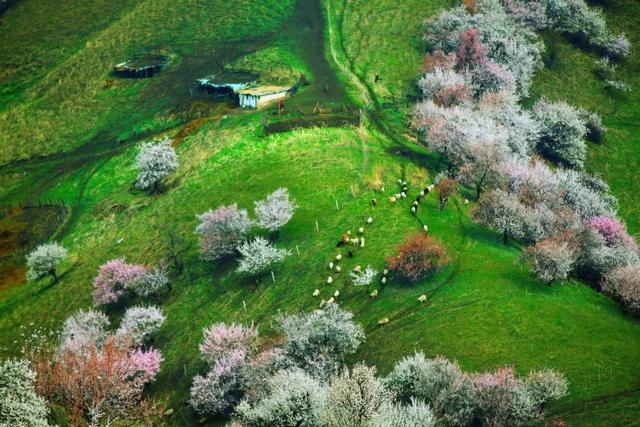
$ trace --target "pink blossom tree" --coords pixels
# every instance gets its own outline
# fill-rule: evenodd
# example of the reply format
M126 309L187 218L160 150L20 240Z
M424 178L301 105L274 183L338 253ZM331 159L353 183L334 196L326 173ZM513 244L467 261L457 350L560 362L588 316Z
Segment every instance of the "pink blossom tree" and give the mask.
M487 51L487 47L481 43L479 31L475 28L469 28L461 33L460 44L457 57L458 57L458 64L460 68L469 67L473 67L486 64L488 62Z
M220 323L215 323L204 330L204 338L199 348L204 358L208 363L213 364L222 357L227 356L236 351L242 351L246 354L251 354L257 343L258 334L257 330L253 325L248 327L234 323L230 324Z
M148 271L143 265L128 264L122 259L114 259L107 262L100 267L98 273L93 283L93 302L94 306L104 305L117 302L124 294L126 290L132 286L137 279Z
M199 216L200 222L196 229L196 233L199 234L201 255L203 259L210 261L214 261L235 253L238 245L244 241L248 234L253 224L249 218L246 210L237 208L239 207L235 203L228 206L222 206L214 210L210 210Z

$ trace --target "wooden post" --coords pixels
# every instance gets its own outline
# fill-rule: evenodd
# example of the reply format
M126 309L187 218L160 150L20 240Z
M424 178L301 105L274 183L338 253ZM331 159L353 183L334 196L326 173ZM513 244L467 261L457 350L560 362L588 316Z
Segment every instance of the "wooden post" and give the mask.
M295 245L297 254L300 255L300 253L298 245L297 244Z
M317 219L315 222L316 230L316 232L319 232L319 225Z
M272 280L275 284L275 276L272 270L271 273Z

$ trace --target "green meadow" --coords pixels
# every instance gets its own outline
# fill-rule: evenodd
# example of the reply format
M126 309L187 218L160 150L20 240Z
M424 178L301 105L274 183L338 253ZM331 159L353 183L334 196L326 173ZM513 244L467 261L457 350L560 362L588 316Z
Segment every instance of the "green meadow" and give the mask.
M293 0L96 1L90 6L78 0L63 11L52 0L24 0L0 17L0 115L0 207L50 201L66 205L67 215L51 236L70 250L58 283L14 281L0 290L0 356L16 356L24 338L34 328L57 329L69 314L91 305L92 281L100 264L120 256L131 262L156 265L168 256L169 234L176 235L186 270L172 279L173 290L150 301L160 306L168 319L153 343L164 355L161 374L147 392L174 410L167 425L197 425L199 418L185 404L192 377L206 369L198 350L203 328L216 321L257 323L262 335L275 336L273 316L280 312L310 311L339 289L339 301L365 329L368 338L350 362L364 360L386 374L398 359L417 350L457 360L465 370L486 370L509 364L520 372L549 367L567 375L570 394L550 408L549 418L560 417L572 425L640 425L640 323L622 313L615 302L576 280L547 287L532 277L520 260L520 245L503 246L500 236L471 222L464 192L439 210L436 195L429 195L414 218L409 211L412 199L442 168L437 156L418 146L408 126L423 54L422 27L425 19L454 4L447 0L338 0L308 1L303 8ZM620 213L637 237L640 231L637 165L640 161L638 138L639 36L633 29L640 5L632 0L611 0L605 10L612 28L626 32L634 45L632 57L618 69L619 78L632 84L634 92L612 96L593 73L595 54L578 49L561 36L543 35L559 52L556 63L538 73L531 96L565 100L600 113L609 129L602 145L590 145L588 169L602 174L620 201ZM288 187L298 207L292 220L278 233L277 246L292 249L292 256L257 282L236 274L234 261L211 263L200 260L195 229L198 213L235 202L246 209L279 187ZM363 111L360 125L298 129L266 135L265 120L274 119L275 108L245 112L196 94L195 80L222 68L241 68L281 76L304 74L311 83L290 100L291 108L312 109L315 102L340 102ZM452 262L439 274L413 285L392 278L373 300L371 290L352 286L347 272L357 265L381 268L407 233L421 231L423 224L446 246ZM134 163L139 143L165 134L176 138L180 165L161 196L150 196L131 189L136 173ZM169 54L167 69L148 80L116 79L110 67L131 55L152 49ZM365 225L366 247L343 259L343 271L327 284L328 264L341 250L335 246L342 233ZM410 197L395 203L390 202L399 178L408 181ZM143 301L131 299L107 312L115 325L126 307ZM377 326L383 316L391 320L386 327ZM308 54L320 48L323 58Z

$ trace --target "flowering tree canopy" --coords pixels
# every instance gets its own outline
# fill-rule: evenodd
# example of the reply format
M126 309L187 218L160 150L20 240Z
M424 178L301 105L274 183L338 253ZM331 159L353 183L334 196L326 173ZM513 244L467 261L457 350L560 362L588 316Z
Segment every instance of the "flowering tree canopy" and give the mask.
M66 249L56 242L47 244L43 244L39 246L33 251L28 254L26 258L27 266L27 278L30 280L38 280L50 274L56 282L57 280L56 269L60 262L67 257L68 253Z
M296 207L293 201L290 200L287 188L279 188L271 194L264 200L256 201L254 211L257 217L257 224L261 227L265 228L271 231L276 231L288 222L291 218Z
M80 310L65 320L60 336L60 347L63 349L67 348L78 349L89 344L96 344L100 349L108 335L106 329L109 325L109 320L105 314L91 309L87 310Z
M410 281L418 281L423 279L432 273L444 267L448 261L448 257L444 248L432 237L423 233L418 233L406 237L404 243L398 247L399 255L387 257L386 259L389 270L397 273L404 278Z
M125 313L118 329L116 335L122 337L126 337L131 340L131 344L136 345L142 344L161 328L166 318L159 309L153 306L147 307L138 306L128 308Z
M129 289L147 270L144 266L125 263L124 259L113 259L100 266L98 273L93 283L93 302L94 306L103 305L116 302L124 295L126 289Z
M136 165L139 170L135 185L139 189L151 193L159 192L159 187L162 181L177 169L178 165L178 158L169 138L166 138L158 142L151 142L143 144L136 159Z
M238 267L236 271L240 273L257 274L265 271L283 260L292 253L289 250L277 248L271 245L269 241L259 236L254 239L246 242L242 244L237 248L242 257L239 262Z
M227 206L221 206L215 210L211 210L199 216L200 223L195 230L200 239L200 249L202 258L209 261L214 261L235 253L238 246L247 236L253 224L249 218L246 209L238 209L237 204Z
M45 427L49 425L47 421L48 410L45 400L36 394L34 385L36 378L36 373L31 369L28 360L0 360L0 426L18 426Z

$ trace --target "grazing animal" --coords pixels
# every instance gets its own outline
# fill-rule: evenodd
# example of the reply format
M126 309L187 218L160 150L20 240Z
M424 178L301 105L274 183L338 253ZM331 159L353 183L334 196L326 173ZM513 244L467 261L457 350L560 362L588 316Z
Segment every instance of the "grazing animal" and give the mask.
M318 290L317 288L313 293L313 297L315 297L319 296L320 292L319 288Z
M368 217L366 221L367 224L371 224L373 222L373 218L372 217Z
M360 248L364 248L365 246L365 240L366 239L362 238L360 240Z
M364 232L364 227L359 227L358 232L358 233L363 234Z
M333 295L334 295L335 298L337 298L340 294L339 290L336 290Z
M330 262L329 264L329 268L331 271L334 267L334 266L333 262Z
M359 272L361 271L361 267L360 265L356 265L353 270L355 272Z
M398 179L397 181L399 185L402 185L402 179Z
M323 307L326 305L326 302L323 298L320 302L319 306L322 308Z
M422 190L419 194L419 196L420 198L424 197L426 193L425 190Z
M327 280L327 283L330 284L334 281L333 280L332 276L329 276Z
M406 193L403 191L401 194L401 198L404 199L406 198Z
M383 276L381 280L382 285L385 285L387 281L387 278Z
M434 191L432 190L436 187L432 184L427 187L427 188L429 192L432 191Z
M335 298L333 297L331 297L327 302L327 304L333 304L335 302Z
M371 200L372 206L375 206L373 207L377 206L377 198L376 200L375 198Z
M337 254L335 258L337 260L335 261L340 261L342 258L342 254Z
M376 289L377 290L373 290L370 294L371 298L376 298L378 295L378 290Z
M426 233L428 233L429 229L427 225L425 223L423 226L423 231Z
M414 216L416 213L416 208L417 207L413 206L411 208L411 212Z
M386 276L387 276L389 271L387 271L389 270L385 268L383 271L383 275Z
M385 188L383 185L380 189L380 192L384 193L385 192Z
M341 240L337 242L336 247L339 248L343 247L348 241L342 240Z
M389 318L385 317L386 318L383 318L378 321L378 325L382 327L387 325L389 322L390 321Z
M418 301L422 303L426 301L427 301L427 296L423 294L418 297Z
M397 198L395 196L391 196L390 198L389 196L389 202L394 203L398 202L397 201Z
M338 265L335 266L335 271L337 272L341 272L341 267Z
M466 205L469 204L469 200L465 198L464 200L464 204Z

